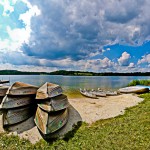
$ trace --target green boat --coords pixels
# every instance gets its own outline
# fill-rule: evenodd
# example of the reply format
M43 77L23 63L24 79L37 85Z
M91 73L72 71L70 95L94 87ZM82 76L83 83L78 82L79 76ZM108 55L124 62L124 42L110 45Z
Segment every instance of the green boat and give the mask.
M51 113L49 113L45 111L38 107L36 113L35 119L34 120L36 125L41 132L42 134L47 135L55 132L60 129L67 123L68 117L68 110L67 108L63 110Z

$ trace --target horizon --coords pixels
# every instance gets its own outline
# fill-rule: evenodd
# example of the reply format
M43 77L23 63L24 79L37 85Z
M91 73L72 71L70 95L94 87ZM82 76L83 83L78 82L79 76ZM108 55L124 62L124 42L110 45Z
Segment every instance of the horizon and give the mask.
M149 12L150 2L146 0L113 0L109 1L105 0L92 0L94 1L86 0L47 0L43 1L29 0L2 0L0 4L0 70L14 70L30 72L51 72L61 70L75 70L87 72L104 73L111 72L115 73L150 72L150 31L149 24L150 17Z

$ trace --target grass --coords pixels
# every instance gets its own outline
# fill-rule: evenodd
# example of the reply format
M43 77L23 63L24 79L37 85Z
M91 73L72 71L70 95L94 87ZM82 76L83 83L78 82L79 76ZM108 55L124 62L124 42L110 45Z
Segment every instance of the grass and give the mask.
M134 80L127 85L129 86L141 85L145 85L148 86L149 85L150 87L150 80Z
M31 149L40 150L82 150L137 150L149 150L150 148L150 97L150 93L139 95L145 100L138 105L127 109L124 115L121 115L117 117L110 119L97 121L97 122L89 126L88 124L84 123L81 126L74 135L74 136L66 140L65 139L47 142L43 140L41 140L37 143L34 145L32 144L28 141L23 139L19 139L19 137L15 136L6 136L6 134L0 134L0 149L7 150L33 150Z

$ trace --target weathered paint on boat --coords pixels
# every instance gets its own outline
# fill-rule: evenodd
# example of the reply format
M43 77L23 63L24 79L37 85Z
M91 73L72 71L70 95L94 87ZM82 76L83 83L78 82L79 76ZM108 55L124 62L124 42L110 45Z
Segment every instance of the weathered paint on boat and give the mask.
M119 89L119 92L124 93L140 93L149 92L149 89L147 88L134 86L129 86L131 87L127 87Z
M89 92L85 90L80 89L80 93L84 96L91 98L98 99L95 94Z
M62 89L59 85L51 83L46 82L45 84L40 87L37 91L36 95L36 99L45 99L54 97L62 94L63 90Z
M0 95L1 97L6 95L7 89L8 91L9 86L0 86Z
M6 95L3 99L2 104L1 102L1 107L2 109L6 109L15 108L28 105L34 103L35 103L35 96L31 95L22 95L18 96Z
M60 95L56 97L51 98L47 100L43 101L37 105L39 106L39 107L48 112L57 111L67 108L69 105L69 103L66 95L62 94L63 95Z
M31 107L25 107L23 108L11 109L3 111L3 125L5 126L15 124L23 121L27 119L32 116L35 112L33 108Z
M8 90L6 94L11 95L32 95L36 94L38 88L39 87L28 84L20 82L15 82Z
M53 133L61 128L67 123L68 117L68 109L65 109L54 113L53 111L53 113L49 113L44 111L40 108L38 106L36 113L35 120L34 118L35 123L40 131L45 135Z
M114 92L110 91L106 91L106 95L109 96L115 96L119 94L115 91Z
M91 93L97 96L102 97L106 97L106 93L101 91L92 91L89 93Z

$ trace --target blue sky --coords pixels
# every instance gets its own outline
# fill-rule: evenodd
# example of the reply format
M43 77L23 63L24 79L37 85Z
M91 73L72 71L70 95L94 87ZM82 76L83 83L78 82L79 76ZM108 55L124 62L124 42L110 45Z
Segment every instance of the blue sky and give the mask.
M143 72L150 71L150 17L149 13L150 1L146 0L67 0L0 0L0 69L15 69L23 71L44 71L49 72L62 69L69 70L75 70L99 72L135 72L139 71Z

